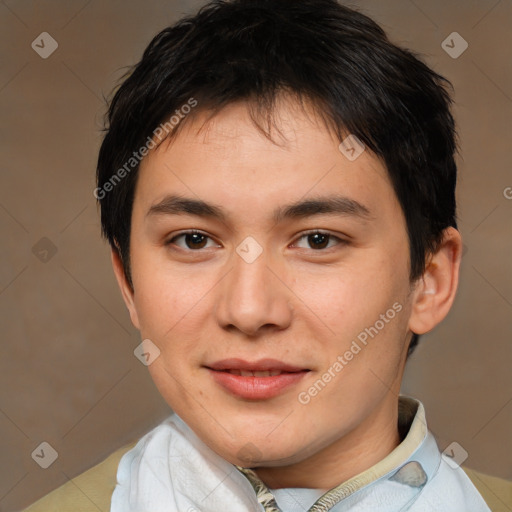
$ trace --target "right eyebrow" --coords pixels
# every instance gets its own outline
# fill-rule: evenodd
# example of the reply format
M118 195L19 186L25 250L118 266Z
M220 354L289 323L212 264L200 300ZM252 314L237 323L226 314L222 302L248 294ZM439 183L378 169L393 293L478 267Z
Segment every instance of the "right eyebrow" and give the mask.
M145 216L159 215L164 214L164 215L189 214L204 217L210 217L225 222L226 220L226 215L222 207L208 203L204 201L190 198L186 198L175 195L167 196L159 202L151 206Z

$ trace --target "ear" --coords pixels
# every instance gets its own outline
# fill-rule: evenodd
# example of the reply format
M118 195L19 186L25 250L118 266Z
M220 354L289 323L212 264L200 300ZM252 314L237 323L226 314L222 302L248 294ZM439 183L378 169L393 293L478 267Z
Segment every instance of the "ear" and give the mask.
M415 285L414 296L409 324L409 329L414 333L421 335L431 330L445 318L452 306L457 290L462 249L462 240L459 231L452 227L447 227L444 232L443 238L437 252L430 257L426 266L425 272Z
M112 248L111 251L111 259L114 272L125 304L129 312L132 323L134 327L140 330L139 320L134 301L134 291L131 287L127 279L119 253L116 249Z

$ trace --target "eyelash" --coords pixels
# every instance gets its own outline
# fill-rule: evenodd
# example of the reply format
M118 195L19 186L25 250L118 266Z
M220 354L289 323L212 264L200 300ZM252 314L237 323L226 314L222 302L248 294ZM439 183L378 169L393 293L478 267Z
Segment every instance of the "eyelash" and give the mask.
M328 244L333 239L337 241L336 246L342 245L348 245L348 241L340 238L328 232L320 230L310 230L301 234L296 240L300 240L309 236L317 234L322 235L329 237ZM196 230L187 230L189 231L184 231L175 235L169 240L167 241L165 245L174 245L174 242L179 238L188 235L193 235L195 234L203 236L208 239L213 240L211 237L200 231ZM201 252L203 249L192 249L179 247L179 249L189 252ZM309 248L315 252L325 252L329 249L333 248L332 246L327 248L317 249Z

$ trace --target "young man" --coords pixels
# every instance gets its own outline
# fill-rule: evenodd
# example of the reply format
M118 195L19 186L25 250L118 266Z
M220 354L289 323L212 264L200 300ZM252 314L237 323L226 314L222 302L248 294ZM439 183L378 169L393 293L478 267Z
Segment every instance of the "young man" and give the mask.
M372 20L331 0L237 0L214 2L157 35L111 101L108 129L99 155L96 197L100 200L103 231L111 245L114 270L134 326L141 331L144 353L154 382L175 414L141 439L120 461L111 512L276 511L416 511L477 512L490 510L457 461L441 454L426 425L424 407L417 400L399 395L405 363L421 336L445 318L456 295L462 243L455 219L455 133L446 81L407 51L392 44Z

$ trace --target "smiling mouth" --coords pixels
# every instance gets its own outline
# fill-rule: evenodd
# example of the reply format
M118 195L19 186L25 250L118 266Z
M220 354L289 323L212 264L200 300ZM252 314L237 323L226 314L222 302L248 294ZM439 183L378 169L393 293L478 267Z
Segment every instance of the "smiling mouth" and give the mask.
M280 361L269 359L263 359L258 361L250 362L239 359L230 359L217 362L205 367L209 372L214 382L231 395L247 400L266 400L277 396L299 383L311 370L290 365Z
M250 376L263 377L279 375L281 373L295 373L305 371L309 371L309 369L289 364L279 360L266 358L253 361L248 361L238 358L230 358L211 363L205 367L215 371L222 371L244 376Z
M277 376L284 373L297 373L295 372L287 372L279 370L257 371L251 371L236 369L230 369L228 370L213 370L216 371L223 371L231 374L240 376L245 377L268 377Z

